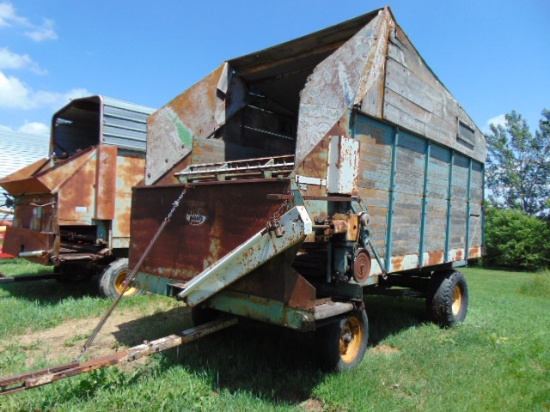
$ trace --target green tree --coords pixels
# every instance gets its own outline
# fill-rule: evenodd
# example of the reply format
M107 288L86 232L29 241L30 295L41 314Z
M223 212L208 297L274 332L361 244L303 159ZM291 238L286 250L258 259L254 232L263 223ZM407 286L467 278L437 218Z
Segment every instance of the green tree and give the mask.
M486 167L486 182L491 203L511 209L519 209L531 216L548 216L550 204L550 111L543 109L538 131L533 135L521 115L513 111L505 116L506 121L505 125L490 125L491 133L487 134L488 146L488 155Z
M500 209L495 207L488 207L486 215L486 243L484 263L490 266L505 267L524 270L540 270L548 267L550 262L550 230L547 224L541 219L527 215L519 210Z

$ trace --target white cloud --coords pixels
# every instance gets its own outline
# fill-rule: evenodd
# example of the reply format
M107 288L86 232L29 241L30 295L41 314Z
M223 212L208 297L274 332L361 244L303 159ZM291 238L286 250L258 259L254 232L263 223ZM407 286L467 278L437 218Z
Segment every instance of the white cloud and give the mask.
M29 90L26 85L21 82L18 78L11 76L7 76L0 71L0 107L17 108L25 108L29 99Z
M18 131L21 132L34 135L41 136L49 136L50 130L50 126L43 123L37 122L26 122L24 125L18 128Z
M4 2L0 4L0 27L9 27L14 23L20 25L29 25L28 21L24 18L17 16L15 9L11 3Z
M32 60L30 56L26 54L23 55L15 53L4 47L5 48L0 48L0 69L29 69L38 74L46 74L46 71L40 68L38 64Z
M58 36L54 29L54 24L53 20L49 19L45 19L43 24L40 26L33 26L31 30L25 32L25 35L30 38L36 42L41 42L47 40L57 40Z
M505 126L506 124L505 114L501 114L492 118L487 121L487 126L489 126L492 124L496 126Z
M81 88L72 89L64 93L44 91L35 91L16 77L6 75L0 70L0 107L28 110L42 108L58 109L67 104L70 100L79 97L89 96L91 93L85 89Z
M33 24L26 18L18 15L12 3L6 2L2 2L0 5L0 28L5 27L24 28L24 34L35 42L41 42L47 40L54 40L58 38L58 36L54 28L55 24L53 20L49 19L45 19L41 25Z

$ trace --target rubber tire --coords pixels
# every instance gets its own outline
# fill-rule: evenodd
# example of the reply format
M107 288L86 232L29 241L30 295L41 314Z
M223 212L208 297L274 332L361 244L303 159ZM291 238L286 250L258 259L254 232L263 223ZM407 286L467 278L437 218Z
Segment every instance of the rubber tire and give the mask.
M354 368L362 362L367 348L368 338L368 320L366 311L364 309L353 312L348 316L316 330L315 335L315 344L317 360L324 371L329 372L340 372L350 370ZM343 334L349 330L350 326L353 328L360 328L360 330L355 332L357 335L347 345L344 341ZM351 353L342 353L350 348L351 342ZM346 345L345 350L341 345ZM356 339L360 339L358 341L352 342Z
M111 298L115 298L119 296L120 292L120 284L129 272L128 258L119 258L108 265L100 275L99 282L99 291L104 297ZM124 297L134 296L142 292L139 288L131 286L124 295Z
M432 276L428 293L427 304L428 311L433 322L443 327L452 327L465 320L467 313L469 301L469 295L467 282L465 276L462 272L451 270L453 271L437 272Z

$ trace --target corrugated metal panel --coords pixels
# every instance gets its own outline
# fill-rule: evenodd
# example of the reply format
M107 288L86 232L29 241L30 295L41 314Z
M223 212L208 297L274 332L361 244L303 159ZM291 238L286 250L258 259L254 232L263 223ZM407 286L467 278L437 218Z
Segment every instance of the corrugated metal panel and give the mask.
M32 163L41 158L48 157L48 152L49 136L39 136L23 133L4 130L0 130L0 146L2 150L0 150L0 178L8 175Z
M139 105L104 96L96 95L75 99L54 114L53 119L54 130L53 137L55 154L62 155L63 151L72 154L91 146L103 144L144 152L146 145L146 122L149 115L154 112L153 108Z
M103 104L102 143L119 147L142 151L145 151L146 146L147 126L147 117L156 110L155 109L111 98L105 96L101 96Z

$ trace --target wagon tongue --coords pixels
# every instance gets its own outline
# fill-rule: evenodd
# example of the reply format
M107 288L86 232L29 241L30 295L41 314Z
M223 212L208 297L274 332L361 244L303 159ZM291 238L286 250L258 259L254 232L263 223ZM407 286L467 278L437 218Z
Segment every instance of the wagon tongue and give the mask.
M121 363L127 363L158 352L173 348L200 338L209 334L237 324L237 317L230 318L226 317L196 327L149 342L109 355L83 362L74 362L27 373L0 379L0 395L6 395L49 384L62 379L67 378L109 366Z

